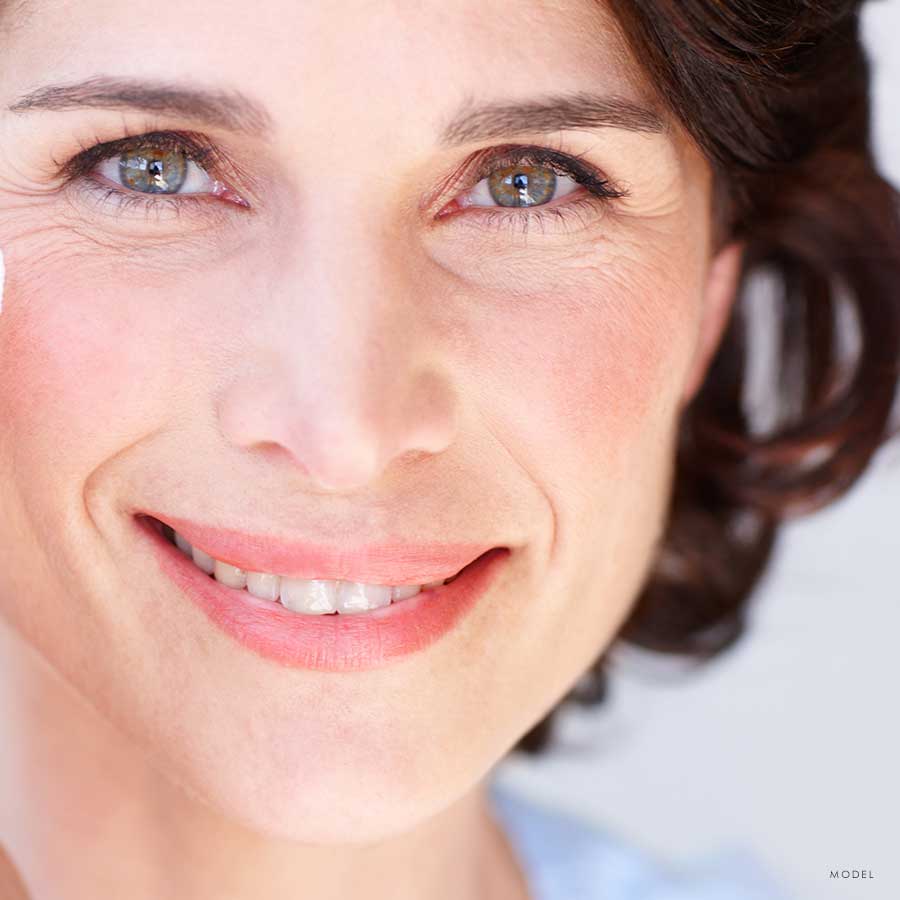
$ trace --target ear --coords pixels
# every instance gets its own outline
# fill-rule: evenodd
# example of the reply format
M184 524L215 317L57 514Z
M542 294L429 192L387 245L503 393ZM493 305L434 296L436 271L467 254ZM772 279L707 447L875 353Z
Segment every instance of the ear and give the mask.
M723 334L735 301L745 244L739 242L732 242L721 249L713 259L708 270L705 286L702 318L695 351L682 396L682 406L689 404L702 383Z

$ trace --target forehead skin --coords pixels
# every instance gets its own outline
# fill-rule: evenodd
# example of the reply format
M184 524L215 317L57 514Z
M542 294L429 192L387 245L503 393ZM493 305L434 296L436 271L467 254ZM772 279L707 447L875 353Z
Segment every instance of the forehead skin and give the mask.
M412 127L434 136L455 95L459 100L474 93L510 98L533 96L549 78L555 90L578 89L593 84L611 93L640 96L642 76L627 54L613 15L600 2L533 2L510 7L505 1L440 3L399 0L351 0L327 4L327 16L318 3L298 4L285 0L251 4L195 0L180 9L177 19L154 28L152 12L128 17L116 0L30 0L7 7L2 21L14 43L14 57L0 62L4 80L13 89L31 87L37 74L45 84L102 73L119 76L170 75L173 80L210 84L211 78L265 99L281 128L304 115L295 103L298 93L308 99L309 85L319 85L331 103L336 132L342 132L342 109L353 115L353 131L385 137L397 132L392 123L385 123L377 103L364 103L347 91L363 91L367 97L395 91L399 107L417 109L416 122L405 123L404 138ZM359 77L356 86L348 86L347 72Z

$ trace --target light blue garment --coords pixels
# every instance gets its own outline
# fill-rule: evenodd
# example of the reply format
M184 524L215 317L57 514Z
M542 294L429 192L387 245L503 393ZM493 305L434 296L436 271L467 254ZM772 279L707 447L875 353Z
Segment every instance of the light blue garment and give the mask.
M534 900L791 900L752 854L739 848L726 847L682 867L670 866L629 845L592 823L538 803L493 780L488 788L493 807L526 876Z

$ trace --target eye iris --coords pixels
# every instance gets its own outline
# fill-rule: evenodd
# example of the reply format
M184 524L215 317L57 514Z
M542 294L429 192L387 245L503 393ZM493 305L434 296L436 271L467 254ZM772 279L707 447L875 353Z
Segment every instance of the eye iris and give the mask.
M119 169L122 183L137 191L148 193L176 193L184 183L187 173L187 159L184 153L148 148L142 152L123 154L119 160Z
M521 207L543 204L552 198L556 184L556 176L552 170L538 166L517 165L510 167L504 167L497 170L489 176L488 183L491 196L499 205L509 207Z

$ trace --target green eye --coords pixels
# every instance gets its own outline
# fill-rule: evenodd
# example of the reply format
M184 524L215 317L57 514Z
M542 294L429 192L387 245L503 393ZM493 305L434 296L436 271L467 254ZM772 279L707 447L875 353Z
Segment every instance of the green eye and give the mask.
M176 193L183 185L187 177L188 160L182 152L148 149L140 153L132 153L124 154L119 157L119 174L122 184L137 191L148 193Z
M556 188L557 180L556 174L545 166L518 165L497 168L487 179L487 185L491 196L498 205L506 207L520 207L541 205L552 199Z
M138 193L171 195L178 194L215 193L217 183L206 171L183 150L169 147L155 147L151 144L143 144L108 157L100 163L96 171L122 188Z

